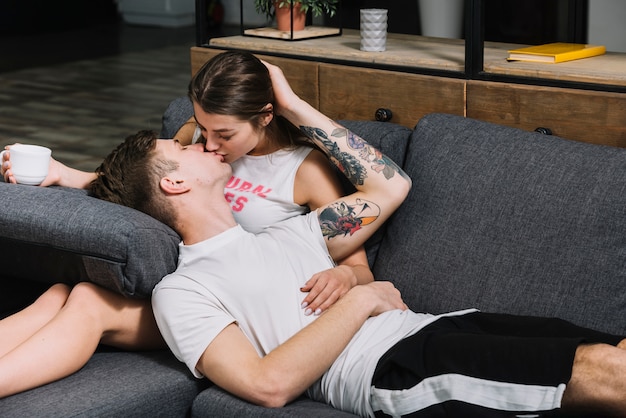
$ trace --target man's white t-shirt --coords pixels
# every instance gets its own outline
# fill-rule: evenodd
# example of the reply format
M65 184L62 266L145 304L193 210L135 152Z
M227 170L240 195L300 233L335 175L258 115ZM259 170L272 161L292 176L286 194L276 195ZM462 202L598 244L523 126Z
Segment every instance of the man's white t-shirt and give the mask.
M166 341L174 353L198 377L202 376L195 367L200 357L212 340L229 324L236 322L260 355L264 356L314 320L315 316L306 316L300 305L305 295L299 288L315 273L334 266L322 236L316 211L308 214L294 217L267 228L259 234L248 233L238 226L204 242L188 246L181 244L178 270L162 279L153 292L153 307L158 325ZM369 397L372 376L379 358L399 340L414 333L435 319L434 315L395 310L368 319L329 370L307 392L314 399L326 402L340 409L364 416L372 414Z

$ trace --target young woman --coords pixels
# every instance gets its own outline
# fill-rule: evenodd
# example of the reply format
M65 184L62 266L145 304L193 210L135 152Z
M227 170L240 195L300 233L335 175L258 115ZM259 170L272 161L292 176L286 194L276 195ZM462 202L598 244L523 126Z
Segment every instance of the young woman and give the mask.
M329 163L321 152L297 143L297 133L291 124L274 116L274 94L269 73L264 64L251 54L240 52L226 52L209 61L191 81L190 90L196 120L206 144L188 145L223 155L224 160L233 164L233 176L225 191L225 196L240 223L246 228L257 231L272 223L313 209L340 196L342 192ZM72 288L61 284L54 285L32 305L0 322L0 398L65 377L80 369L89 359L99 343L126 349L152 349L165 346L154 321L149 301L128 299L89 283L82 283ZM338 267L316 274L303 287L302 306L306 314L319 314L355 285L373 281L363 248L342 260ZM53 159L49 175L41 186L56 185L86 188L97 175L72 169ZM15 182L10 171L10 151L2 163L2 174L7 181Z

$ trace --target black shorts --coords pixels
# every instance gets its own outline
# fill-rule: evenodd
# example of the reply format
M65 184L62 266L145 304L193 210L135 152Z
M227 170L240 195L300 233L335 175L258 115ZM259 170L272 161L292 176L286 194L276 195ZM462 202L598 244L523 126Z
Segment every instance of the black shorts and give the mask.
M558 409L565 386L570 378L576 348L583 343L604 343L615 345L623 338L579 327L559 319L505 315L476 312L458 316L443 317L392 347L379 361L373 379L372 404L377 416L444 417L526 417L539 416L543 412Z

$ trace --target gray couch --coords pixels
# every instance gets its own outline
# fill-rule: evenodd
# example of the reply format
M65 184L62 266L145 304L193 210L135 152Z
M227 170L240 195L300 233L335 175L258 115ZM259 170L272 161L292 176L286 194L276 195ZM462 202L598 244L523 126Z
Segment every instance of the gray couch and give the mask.
M411 309L435 313L472 307L488 311L560 317L602 331L626 335L626 150L581 143L447 115L435 114L424 117L413 130L389 123L345 121L346 125L380 148L406 170L413 180L413 188L405 203L367 244L368 256L376 278L395 282ZM140 213L91 198L80 191L0 184L0 252L2 259L0 310L6 313L24 305L51 282L91 280L132 297L145 297L154 283L175 266L177 237L172 231ZM295 417L350 416L325 405L303 398L282 409L264 409L239 400L207 382L191 378L189 372L167 351L132 353L102 347L81 371L53 384L0 400L0 416L92 416Z

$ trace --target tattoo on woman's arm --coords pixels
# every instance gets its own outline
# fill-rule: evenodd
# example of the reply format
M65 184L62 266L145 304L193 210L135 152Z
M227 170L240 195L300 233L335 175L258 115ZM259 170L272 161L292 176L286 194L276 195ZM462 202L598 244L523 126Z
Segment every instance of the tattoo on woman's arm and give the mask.
M359 150L359 157L370 164L370 168L377 173L382 173L386 179L390 179L397 173L403 173L403 171L399 168L395 162L387 157L383 153L349 130L347 130L347 143L352 149Z
M300 129L304 132L307 137L322 143L325 150L338 168L348 179L353 185L362 185L367 174L366 168L351 154L340 150L335 140L329 140L326 132L318 128L301 126ZM345 137L348 131L345 129L335 129L332 135L334 138Z
M332 204L322 210L318 215L323 236L329 239L338 236L352 235L364 226L368 225L375 221L380 215L380 207L373 202L362 199L357 199L355 204L349 204L344 201L339 201Z
M346 138L347 143L350 148L358 151L359 158L369 163L372 170L378 173L382 173L386 179L391 179L397 172L403 177L407 175L398 167L396 163L387 157L378 150L370 145L364 140L346 128L338 127L331 134L331 138ZM345 152L341 152L335 141L329 139L325 131L318 128L301 126L301 129L306 136L312 139L322 142L324 146L327 150L331 158L335 160L339 168L354 185L362 185L367 175L367 169L355 158L350 154Z

